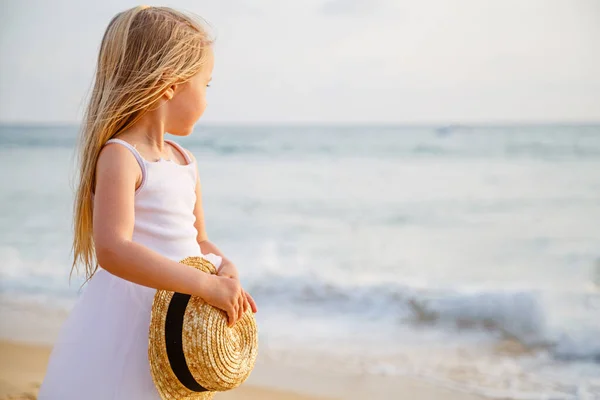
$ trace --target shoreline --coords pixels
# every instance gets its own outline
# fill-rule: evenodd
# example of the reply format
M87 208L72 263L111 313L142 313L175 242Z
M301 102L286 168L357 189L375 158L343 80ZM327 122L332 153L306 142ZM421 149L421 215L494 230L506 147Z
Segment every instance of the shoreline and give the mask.
M259 359L253 372L243 385L229 392L220 393L214 398L224 400L342 400L355 400L368 398L383 399L411 398L417 400L482 400L480 396L454 391L409 378L398 377L358 376L348 376L330 371L326 373L316 373ZM0 342L0 352L2 356L0 366L0 400L35 400L44 375L47 361L51 351L51 345L22 342L3 338Z

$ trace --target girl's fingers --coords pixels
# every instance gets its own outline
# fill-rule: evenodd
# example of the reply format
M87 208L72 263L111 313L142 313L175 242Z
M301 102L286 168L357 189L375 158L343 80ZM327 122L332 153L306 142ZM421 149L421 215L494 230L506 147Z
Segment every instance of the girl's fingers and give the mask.
M248 308L248 305L245 294L242 290L242 292L240 297L242 301L242 315L246 312Z
M243 300L243 306L244 304L243 310L243 314L244 312L245 314L249 307L249 305L246 294L245 290L242 289L241 294L241 296Z
M253 312L255 313L257 312L257 308L256 304L254 300L250 294L246 292L244 292L245 294L245 296Z
M231 327L235 322L235 317L237 314L236 309L235 311L235 306L233 306L227 310L228 322L228 326Z
M245 292L244 292L243 296L244 302L244 313L246 313L246 312L250 306Z
M238 300L238 319L236 320L240 320L242 318L244 311L244 305L245 297L243 296L243 292L241 292L239 297Z

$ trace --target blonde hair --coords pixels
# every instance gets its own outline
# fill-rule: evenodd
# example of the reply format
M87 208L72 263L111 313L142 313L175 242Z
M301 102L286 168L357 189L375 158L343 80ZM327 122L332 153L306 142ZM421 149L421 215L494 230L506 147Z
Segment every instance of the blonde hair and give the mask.
M101 151L106 142L134 124L157 102L172 84L185 82L198 73L206 62L208 47L212 45L212 41L200 18L166 7L138 6L119 13L111 20L103 36L98 58L94 85L81 127L78 159L79 173L74 209L73 263L71 273L81 264L85 265L86 281L90 279L98 268L93 239L93 196L96 178L96 165Z

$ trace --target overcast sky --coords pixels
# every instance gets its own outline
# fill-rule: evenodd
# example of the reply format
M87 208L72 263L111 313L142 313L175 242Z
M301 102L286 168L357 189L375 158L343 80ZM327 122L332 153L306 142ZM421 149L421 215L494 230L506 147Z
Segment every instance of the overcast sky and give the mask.
M600 0L388 0L208 0L146 2L146 4L171 6L199 14L211 23L217 35L215 68L204 123L456 123L509 122L600 121ZM0 0L0 122L77 122L82 113L86 96L91 84L99 44L106 25L115 13L140 3L122 0Z

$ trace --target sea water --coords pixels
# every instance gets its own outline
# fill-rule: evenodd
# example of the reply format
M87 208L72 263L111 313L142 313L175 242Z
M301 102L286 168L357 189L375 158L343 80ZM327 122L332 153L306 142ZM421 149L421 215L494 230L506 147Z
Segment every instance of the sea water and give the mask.
M178 140L197 156L202 184L208 237L236 262L244 285L257 301L262 354L282 362L351 373L417 377L446 386L498 398L533 399L600 399L600 126L352 126L299 126L197 127L192 136ZM3 307L27 304L50 310L68 310L75 301L82 278L69 282L76 126L1 126L0 131L0 292Z

